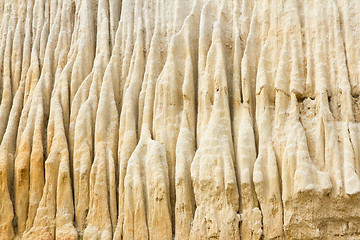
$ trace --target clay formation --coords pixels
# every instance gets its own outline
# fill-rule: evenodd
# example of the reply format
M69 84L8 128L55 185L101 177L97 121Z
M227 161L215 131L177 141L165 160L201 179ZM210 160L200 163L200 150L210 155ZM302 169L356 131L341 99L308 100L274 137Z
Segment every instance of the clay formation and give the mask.
M74 0L1 0L0 8L0 239L55 239L150 240L271 239L360 239L360 0Z

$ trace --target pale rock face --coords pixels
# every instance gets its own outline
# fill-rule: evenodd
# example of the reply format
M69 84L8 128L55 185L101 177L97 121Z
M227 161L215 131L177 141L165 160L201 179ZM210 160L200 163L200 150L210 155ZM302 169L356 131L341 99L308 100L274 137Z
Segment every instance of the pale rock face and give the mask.
M360 231L360 0L195 0L2 0L0 4L0 239L129 239L178 240L223 239L360 239Z

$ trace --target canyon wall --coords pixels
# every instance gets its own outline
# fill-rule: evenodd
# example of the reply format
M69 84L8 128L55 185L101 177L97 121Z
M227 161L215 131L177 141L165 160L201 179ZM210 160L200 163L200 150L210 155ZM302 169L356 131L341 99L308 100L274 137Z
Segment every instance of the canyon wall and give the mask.
M360 0L80 0L0 0L0 239L103 239L202 240L219 239L360 239Z

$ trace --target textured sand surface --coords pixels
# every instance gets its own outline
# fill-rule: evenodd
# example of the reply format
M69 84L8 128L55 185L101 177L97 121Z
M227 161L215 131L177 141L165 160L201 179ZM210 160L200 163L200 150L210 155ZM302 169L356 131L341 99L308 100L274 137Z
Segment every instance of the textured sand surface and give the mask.
M41 239L164 240L299 239L360 239L360 0L57 0L0 0L0 240Z

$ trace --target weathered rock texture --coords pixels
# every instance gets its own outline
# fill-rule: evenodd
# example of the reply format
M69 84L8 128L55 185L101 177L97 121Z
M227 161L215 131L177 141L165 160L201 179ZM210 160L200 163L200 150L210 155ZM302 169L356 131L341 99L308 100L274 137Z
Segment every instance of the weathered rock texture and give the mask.
M360 0L75 0L0 0L0 239L127 239L177 240L224 239L360 239Z

